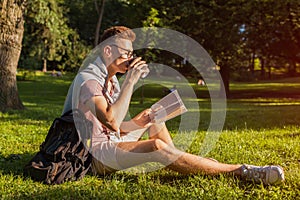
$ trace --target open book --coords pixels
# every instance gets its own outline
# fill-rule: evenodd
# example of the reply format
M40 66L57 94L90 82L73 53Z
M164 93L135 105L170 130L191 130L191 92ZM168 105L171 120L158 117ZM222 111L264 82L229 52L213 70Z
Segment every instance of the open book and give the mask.
M176 89L174 91L167 95L151 106L151 110L153 111L152 117L153 122L158 123L164 122L175 117L184 113L188 111L187 110L180 97Z

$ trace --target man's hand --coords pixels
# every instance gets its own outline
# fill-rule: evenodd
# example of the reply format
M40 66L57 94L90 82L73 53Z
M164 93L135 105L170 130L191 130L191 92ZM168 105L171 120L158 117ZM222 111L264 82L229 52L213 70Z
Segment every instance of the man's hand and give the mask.
M140 129L146 128L150 127L153 123L151 122L152 120L150 116L152 111L150 110L152 109L146 109L137 115L132 119L130 121L122 122L120 129L122 130L120 131L126 133Z
M128 67L128 73L126 77L127 81L132 82L134 84L136 84L139 79L142 75L143 74L147 74L149 73L149 69L147 63L146 65L146 61L140 60L143 58L139 57L133 60Z
M151 126L152 124L151 122L152 120L150 116L150 115L152 111L151 109L147 109L143 111L137 115L132 119L132 122L136 125L141 128L147 128Z

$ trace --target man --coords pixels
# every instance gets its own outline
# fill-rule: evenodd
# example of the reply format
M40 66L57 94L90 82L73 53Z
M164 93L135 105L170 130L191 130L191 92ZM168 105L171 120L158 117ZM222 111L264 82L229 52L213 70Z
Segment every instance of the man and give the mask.
M128 110L134 86L142 75L149 72L146 62L140 57L133 59L133 49L132 44L135 39L135 35L133 31L123 26L115 26L104 31L101 39L101 43L96 49L94 53L96 57L86 60L73 82L69 90L66 100L63 113L71 109L77 108L81 110L89 120L93 122L92 149L93 160L92 169L95 174L106 174L138 165L149 162L158 162L162 164L167 168L185 174L193 174L198 173L211 174L230 173L248 180L252 180L269 184L276 184L284 181L284 176L282 168L278 166L269 166L261 167L248 165L230 164L219 163L215 160L201 157L180 151L174 145L171 137L164 123L157 124L152 122L151 117L151 109L146 109L129 121L123 121ZM118 73L127 73L121 89L115 75ZM149 139L144 140L140 140L145 131L148 131Z

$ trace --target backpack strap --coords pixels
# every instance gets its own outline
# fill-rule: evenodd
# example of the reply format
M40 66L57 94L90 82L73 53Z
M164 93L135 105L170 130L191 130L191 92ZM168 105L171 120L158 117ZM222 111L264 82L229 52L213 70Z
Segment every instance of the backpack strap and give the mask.
M72 108L71 110L69 110L61 115L61 117L71 115L73 112Z

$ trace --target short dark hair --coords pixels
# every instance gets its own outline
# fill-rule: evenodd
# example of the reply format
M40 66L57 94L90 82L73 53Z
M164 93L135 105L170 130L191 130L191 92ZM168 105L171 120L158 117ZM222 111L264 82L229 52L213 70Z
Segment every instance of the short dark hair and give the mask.
M105 30L102 35L100 41L100 43L111 37L116 36L118 38L127 39L131 41L132 43L135 40L136 36L134 32L129 28L124 26L114 26Z

